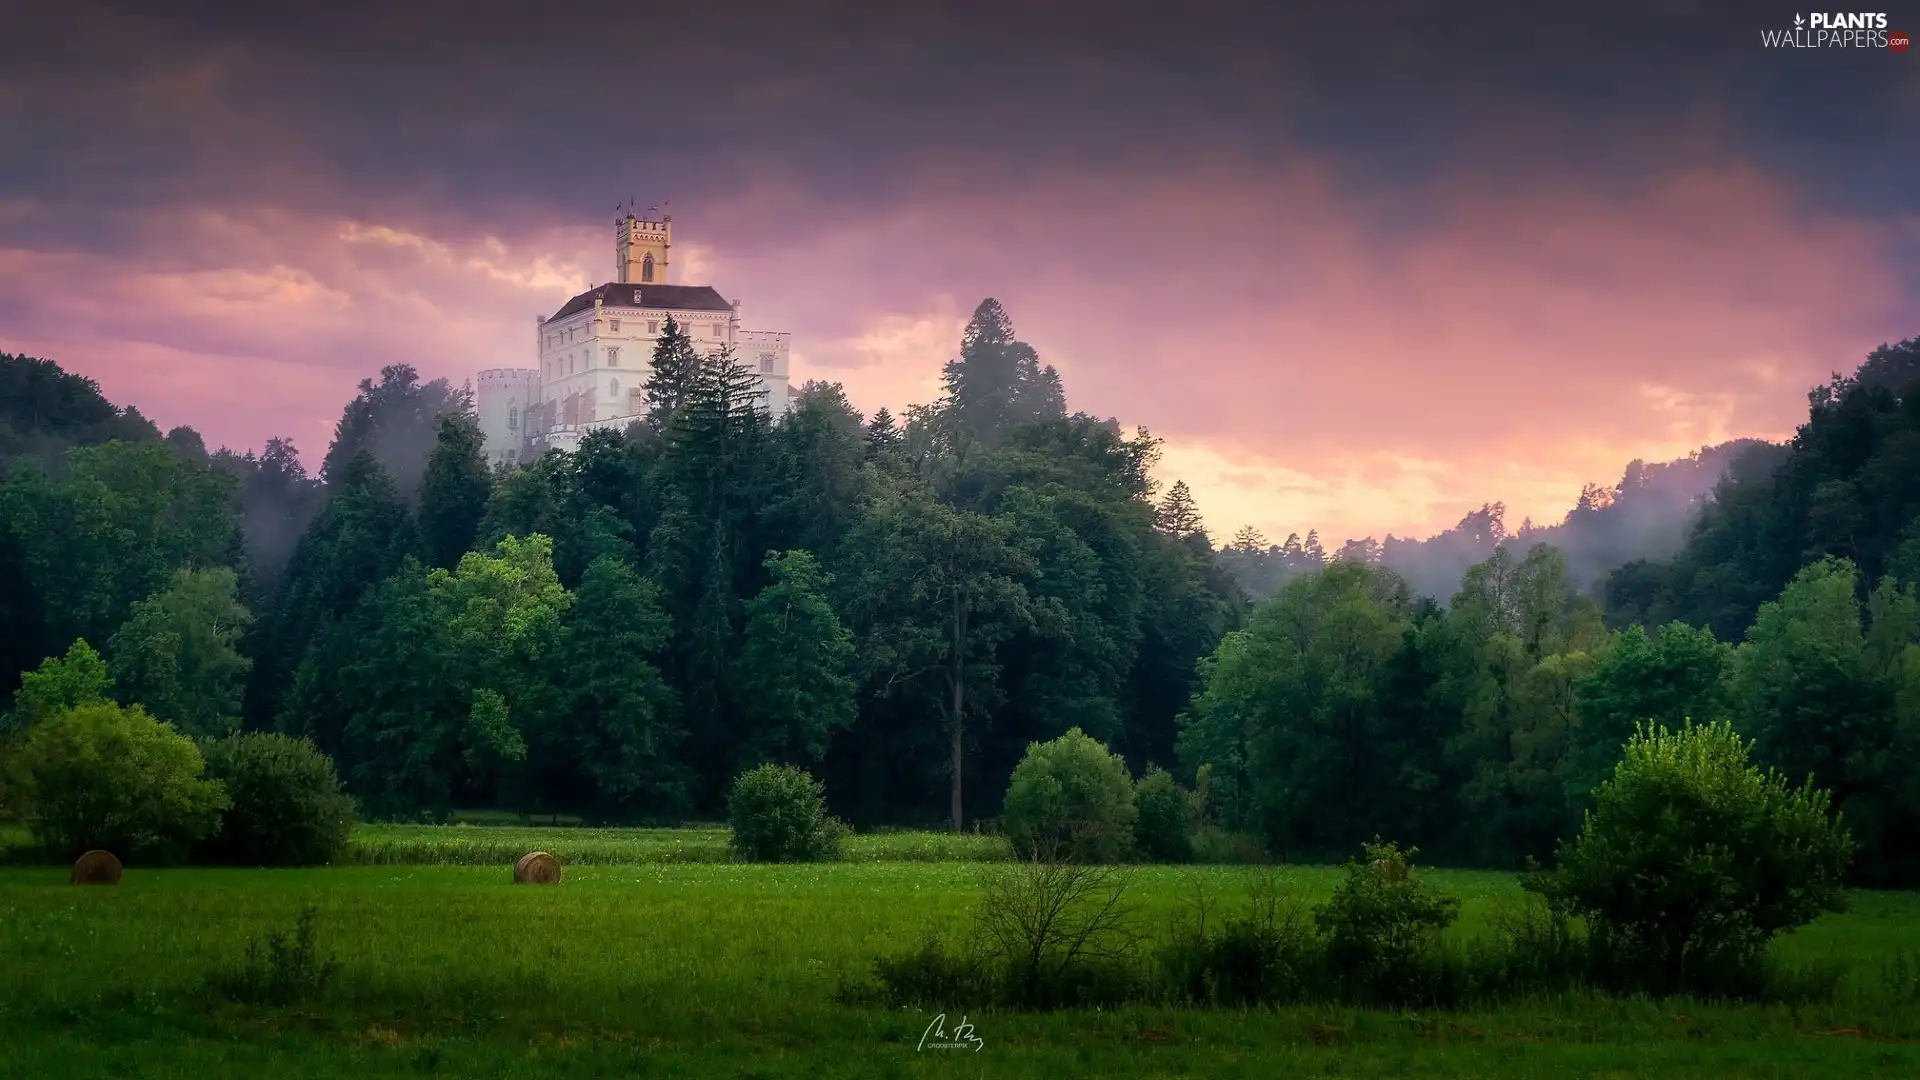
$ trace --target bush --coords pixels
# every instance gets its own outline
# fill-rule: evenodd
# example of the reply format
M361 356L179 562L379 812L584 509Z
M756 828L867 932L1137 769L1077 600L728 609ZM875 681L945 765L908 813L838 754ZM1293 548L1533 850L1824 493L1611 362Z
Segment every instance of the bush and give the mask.
M1257 834L1232 831L1215 825L1203 824L1193 836L1193 861L1209 865L1265 865L1273 861Z
M827 813L823 785L803 771L790 766L766 764L739 775L727 800L732 831L730 846L737 856L760 862L826 861L838 857L846 828Z
M30 828L39 844L72 857L96 847L126 858L171 858L216 832L229 799L222 783L201 777L205 762L193 742L138 708L102 703L64 709L32 726L14 764L18 788L26 804Z
M199 856L211 861L254 866L323 865L337 860L344 852L355 814L352 800L343 793L333 763L310 742L280 734L253 733L212 740L203 745L208 774L224 784L231 801L218 832L200 845Z
M1829 795L1807 783L1797 788L1749 763L1750 748L1726 722L1674 730L1644 725L1629 743L1611 778L1599 787L1581 833L1561 848L1556 871L1531 875L1524 884L1566 913L1585 919L1597 956L1610 959L1616 979L1651 993L1749 991L1763 975L1761 960L1771 937L1845 906L1844 876L1854 849L1851 838L1831 813Z
M974 910L970 935L955 947L930 933L915 950L877 959L872 970L880 982L876 993L842 990L842 1000L892 1005L940 1005L958 1000L1033 1009L1116 1005L1142 998L1145 988L1136 913L1128 899L1132 867L1037 860L987 867L982 876L982 894Z
M309 905L300 911L293 931L274 931L250 941L240 964L216 972L208 982L215 992L236 1001L269 1006L282 1006L311 1000L320 996L338 973L342 964L319 949L317 939L317 910Z
M1436 1004L1444 994L1439 983L1446 973L1438 948L1438 935L1458 917L1459 899L1433 891L1412 872L1411 862L1418 850L1377 841L1363 846L1365 859L1346 863L1347 877L1328 902L1315 910L1314 920L1323 937L1326 963L1346 997L1359 1003L1398 1006Z
M1298 1001L1307 998L1321 957L1304 902L1284 892L1281 879L1272 870L1249 878L1249 896L1241 912L1216 920L1209 900L1197 878L1190 920L1176 927L1171 940L1161 953L1160 970L1168 993L1179 1003L1238 1008Z
M1157 766L1150 766L1135 788L1137 816L1135 840L1140 853L1149 859L1161 862L1187 862L1193 858L1193 797L1169 773Z
M1066 859L1089 863L1112 863L1123 859L1133 847L1137 814L1132 780L1123 760L1076 727L1055 740L1031 744L1013 772L1001 819L1008 837L1022 858Z

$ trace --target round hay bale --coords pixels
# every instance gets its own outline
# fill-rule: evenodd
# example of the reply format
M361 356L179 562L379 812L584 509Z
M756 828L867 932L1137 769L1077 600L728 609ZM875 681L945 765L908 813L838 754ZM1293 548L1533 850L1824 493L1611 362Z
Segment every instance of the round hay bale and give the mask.
M561 867L556 857L544 852L533 852L523 855L514 865L514 882L524 884L557 884L561 878Z
M121 881L123 870L120 860L110 852L96 849L86 852L75 862L69 883L80 884L114 885Z

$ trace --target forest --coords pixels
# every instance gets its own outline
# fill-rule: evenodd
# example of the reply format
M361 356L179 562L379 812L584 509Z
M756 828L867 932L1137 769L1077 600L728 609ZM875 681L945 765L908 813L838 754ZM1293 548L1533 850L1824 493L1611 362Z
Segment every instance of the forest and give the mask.
M329 756L367 817L431 821L471 806L649 824L716 818L732 778L764 762L796 765L821 778L834 811L858 827L929 824L992 829L1012 771L1030 745L1079 727L1140 771L1165 767L1196 797L1208 825L1293 861L1342 856L1375 835L1415 844L1439 862L1507 868L1551 856L1639 724L1730 719L1766 765L1829 789L1861 845L1855 873L1866 884L1913 884L1920 868L1910 844L1920 812L1920 338L1878 348L1859 369L1811 392L1807 421L1784 447L1747 440L1663 466L1634 462L1616 488L1590 487L1560 525L1507 531L1494 502L1433 541L1268 544L1250 530L1217 544L1186 485L1157 486L1158 440L1068 407L1062 383L991 299L975 310L933 404L863 416L836 383L807 383L777 421L757 407L754 377L727 354L703 361L677 331L662 338L647 386L648 420L508 470L487 467L469 391L393 364L348 402L316 476L286 438L255 452L209 451L192 428L160 429L49 360L0 355L0 621L10 709L0 739L24 726L34 692L85 676L195 738L273 730L309 739Z

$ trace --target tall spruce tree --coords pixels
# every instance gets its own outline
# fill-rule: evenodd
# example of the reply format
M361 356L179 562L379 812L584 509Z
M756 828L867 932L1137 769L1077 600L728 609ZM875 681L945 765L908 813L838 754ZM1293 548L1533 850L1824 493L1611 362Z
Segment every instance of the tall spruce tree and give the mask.
M1016 339L1011 319L996 299L983 299L964 330L959 355L944 366L944 410L956 449L965 457L973 446L993 447L1017 424L1064 416L1064 394L1056 371L1050 366L1042 366L1031 346Z
M656 431L666 431L680 408L689 399L703 363L682 326L669 315L655 346L651 362L651 371L644 385L648 423Z
M1156 526L1168 536L1185 541L1196 536L1205 537L1205 527L1196 503L1187 485L1178 479L1162 498L1156 513Z

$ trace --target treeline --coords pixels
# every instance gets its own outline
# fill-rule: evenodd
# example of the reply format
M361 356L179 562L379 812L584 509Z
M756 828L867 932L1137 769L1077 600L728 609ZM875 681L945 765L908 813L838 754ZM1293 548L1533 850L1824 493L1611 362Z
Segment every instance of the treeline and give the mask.
M349 789L373 815L430 818L469 804L580 814L596 820L670 820L717 814L730 778L764 761L802 766L825 778L837 811L855 822L970 822L990 816L1027 744L1081 726L1136 762L1174 762L1175 718L1196 689L1195 665L1241 617L1245 603L1200 542L1162 529L1149 473L1159 450L1150 435L1067 410L1059 380L988 300L969 323L940 400L901 417L856 412L836 384L808 384L778 422L760 410L753 377L730 357L701 364L676 327L662 340L648 385L649 420L509 471L489 471L466 393L392 366L348 404L319 477L307 477L290 442L276 439L262 455L206 454L198 439L105 429L133 414L106 408L49 467L44 455L14 455L0 491L1 597L19 627L9 673L64 654L77 638L102 647L119 697L198 737L244 727L308 737L335 760ZM92 385L65 375L68 395L99 400ZM54 430L31 414L21 430Z
M1898 840L1920 823L1915 746L1920 734L1920 405L1912 341L1878 350L1857 375L1823 387L1793 444L1742 451L1671 563L1631 563L1606 582L1604 611L1556 546L1515 544L1493 514L1473 527L1495 541L1442 606L1396 573L1364 542L1330 554L1311 536L1277 548L1291 576L1251 617L1183 483L1155 498L1153 438L1068 409L1060 383L990 300L973 316L935 404L863 417L835 384L808 384L778 421L756 409L753 377L730 358L702 364L676 329L654 357L647 421L510 470L488 470L466 392L393 366L348 404L318 478L283 439L258 456L207 452L190 429L160 433L42 361L27 361L35 402L9 408L7 479L0 486L0 617L7 620L7 672L27 670L84 638L104 652L116 695L199 737L245 728L313 739L372 815L431 818L476 804L624 822L718 816L730 779L764 762L798 766L823 779L833 812L859 825L991 819L1026 748L1077 728L1117 751L1136 776L1163 765L1191 790L1214 828L1252 833L1285 858L1340 856L1380 834L1452 861L1514 866L1573 833L1590 793L1638 722L1731 719L1767 764L1830 789L1862 844L1859 872L1874 882L1920 877ZM1598 520L1637 496L1594 491L1569 520ZM1680 480L1622 484L1674 494L1720 463L1702 454Z
M1584 594L1556 547L1502 545L1468 573L1443 609L1363 549L1336 554L1322 570L1293 577L1204 663L1205 687L1185 721L1180 752L1218 820L1257 831L1282 853L1311 857L1342 853L1374 834L1410 841L1445 859L1498 865L1551 856L1555 841L1574 832L1594 787L1638 723L1731 720L1765 764L1828 789L1862 844L1857 870L1865 881L1913 883L1920 867L1908 841L1920 822L1920 343L1912 340L1876 350L1857 373L1814 391L1810 416L1788 448L1754 447L1738 457L1670 563L1633 562L1604 583L1609 612Z
M1424 540L1393 536L1355 538L1328 552L1315 529L1303 539L1295 532L1277 545L1251 526L1241 529L1222 547L1218 558L1229 573L1255 601L1272 595L1291 579L1322 568L1332 558L1380 565L1395 572L1420 596L1447 597L1458 589L1468 568L1490 557L1498 547L1511 547L1518 555L1543 542L1561 550L1570 576L1582 590L1596 592L1612 572L1631 562L1669 558L1677 554L1718 484L1737 461L1748 471L1769 469L1785 456L1785 447L1746 438L1700 449L1686 458L1661 463L1629 462L1616 485L1587 484L1560 524L1541 526L1528 519L1510 528L1504 503L1491 502L1465 514L1456 525Z

